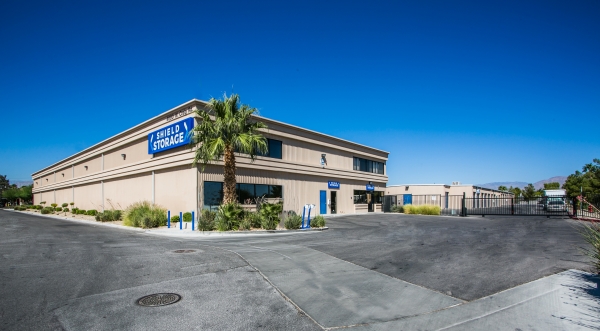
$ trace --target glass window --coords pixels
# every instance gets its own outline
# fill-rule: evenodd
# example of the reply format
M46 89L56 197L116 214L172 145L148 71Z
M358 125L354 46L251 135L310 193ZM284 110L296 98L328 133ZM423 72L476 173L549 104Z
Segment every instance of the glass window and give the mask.
M255 187L256 192L256 196L259 197L266 196L264 197L270 198L269 195L269 187L268 185L264 185L256 184Z
M270 139L268 139L268 149L269 147L268 153L268 157L282 159L282 142L278 140Z
M365 159L354 157L353 168L353 170L380 174L384 174L384 163L382 162L373 161Z
M283 198L283 187L278 185L270 185L269 188L269 193L268 198Z
M223 198L223 183L219 182L204 182L204 209L216 210L221 203Z
M254 203L253 199L254 200L256 196L255 193L254 188L254 184L237 184L237 189L238 201L243 204Z
M368 192L364 190L354 190L353 198L354 202L354 204L366 204L370 202L371 201L374 203L378 204L382 203L384 192L378 191L368 191Z

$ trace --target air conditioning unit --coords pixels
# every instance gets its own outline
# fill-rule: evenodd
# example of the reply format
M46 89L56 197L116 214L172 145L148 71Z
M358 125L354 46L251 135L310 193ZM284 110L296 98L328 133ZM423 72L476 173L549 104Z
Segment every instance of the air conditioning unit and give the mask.
M451 183L453 184L451 185L460 185L460 182L456 181Z

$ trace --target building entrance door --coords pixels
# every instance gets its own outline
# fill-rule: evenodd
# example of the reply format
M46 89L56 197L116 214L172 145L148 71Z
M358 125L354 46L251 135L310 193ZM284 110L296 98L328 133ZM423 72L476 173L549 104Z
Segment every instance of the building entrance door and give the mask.
M326 196L326 192L325 190L321 190L320 193L320 214L326 214L327 212Z
M337 193L336 191L332 191L330 192L331 200L330 204L331 214L336 214L337 212L337 202L336 204Z
M368 193L366 194L368 207L368 212L374 212L374 203L373 198L374 198L372 193Z

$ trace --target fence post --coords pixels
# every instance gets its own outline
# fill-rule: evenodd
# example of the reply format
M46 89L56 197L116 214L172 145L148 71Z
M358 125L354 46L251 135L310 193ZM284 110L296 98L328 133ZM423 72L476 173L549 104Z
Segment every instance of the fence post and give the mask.
M466 204L465 197L466 199L466 194L467 193L463 192L462 205L462 209L461 216L463 216L463 217L467 216L466 213Z
M574 198L573 200L572 198L573 213L573 217L576 218L577 218L577 206L576 201L578 200Z
M179 217L180 230L182 230L182 222L183 224L182 212L180 212Z
M169 229L170 227L170 211L169 209L167 216L168 220L167 218L167 225Z
M514 215L514 197L512 197L511 200L511 215Z
M194 231L194 227L195 223L194 221L195 217L195 213L196 212L192 211L192 231Z

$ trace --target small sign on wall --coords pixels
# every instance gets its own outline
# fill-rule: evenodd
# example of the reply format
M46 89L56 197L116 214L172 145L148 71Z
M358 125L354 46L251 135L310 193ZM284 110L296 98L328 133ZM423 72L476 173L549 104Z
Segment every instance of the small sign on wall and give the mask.
M367 184L366 187L366 191L374 191L375 188L374 185L370 184Z
M334 181L328 181L328 188L331 189L340 189L340 182Z

